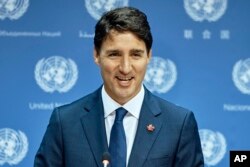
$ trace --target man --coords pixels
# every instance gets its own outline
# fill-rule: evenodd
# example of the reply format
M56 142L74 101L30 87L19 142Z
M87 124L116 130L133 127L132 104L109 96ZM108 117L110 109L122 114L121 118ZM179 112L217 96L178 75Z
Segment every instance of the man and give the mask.
M111 158L111 167L200 167L204 166L203 162L203 158L196 121L192 112L177 106L155 96L148 91L142 84L148 63L149 63L151 56L152 37L146 15L137 9L129 7L125 7L112 10L103 15L96 25L94 41L94 61L99 66L103 80L103 86L91 94L86 96L81 99L70 104L55 109L52 115L41 145L36 155L34 167L81 167L79 166L91 167L102 166L102 155L109 151Z

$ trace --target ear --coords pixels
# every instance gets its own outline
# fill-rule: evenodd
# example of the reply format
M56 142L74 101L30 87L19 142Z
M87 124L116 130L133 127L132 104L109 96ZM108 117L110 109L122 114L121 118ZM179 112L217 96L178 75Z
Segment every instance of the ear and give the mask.
M147 56L148 58L147 64L148 63L149 63L151 59L152 55L152 50L151 48Z
M100 64L100 57L96 49L97 48L94 48L93 53L94 58L94 62L98 65Z

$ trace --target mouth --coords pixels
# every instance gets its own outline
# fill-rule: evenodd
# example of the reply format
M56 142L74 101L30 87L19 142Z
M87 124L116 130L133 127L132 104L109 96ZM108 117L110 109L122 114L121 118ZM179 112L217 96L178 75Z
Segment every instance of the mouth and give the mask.
M135 78L131 76L130 77L116 76L116 78L118 81L119 85L125 87L126 85L126 87L130 85L132 80Z
M129 81L133 79L135 77L126 77L116 76L116 78L120 81Z

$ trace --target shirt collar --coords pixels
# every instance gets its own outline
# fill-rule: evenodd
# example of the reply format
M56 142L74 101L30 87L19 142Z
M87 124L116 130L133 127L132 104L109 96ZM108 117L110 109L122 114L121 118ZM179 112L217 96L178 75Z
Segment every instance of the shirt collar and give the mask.
M114 114L114 112L117 108L121 107L125 108L128 112L136 118L139 119L140 112L142 105L145 93L144 87L142 85L138 94L126 103L123 105L121 105L111 98L107 93L103 85L102 90L102 97L104 109L104 118L108 117L110 114Z

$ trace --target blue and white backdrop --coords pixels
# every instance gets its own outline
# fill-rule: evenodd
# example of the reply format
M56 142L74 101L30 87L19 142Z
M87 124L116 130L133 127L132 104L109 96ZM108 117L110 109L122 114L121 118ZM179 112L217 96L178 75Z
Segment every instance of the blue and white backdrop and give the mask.
M128 0L55 0L51 1L47 0L38 1L34 0L0 0L0 122L0 166L14 166L27 167L32 166L34 157L46 128L52 111L54 107L73 101L93 91L102 84L98 68L92 61L94 27L97 20L103 12L118 6L134 6L145 12L148 16L154 38L153 51L153 58L148 68L144 83L151 91L165 99L194 111L199 125L199 129L206 166L224 167L229 166L229 150L250 150L250 144L250 39L250 2L245 0L183 0L173 1L151 0L142 1Z

